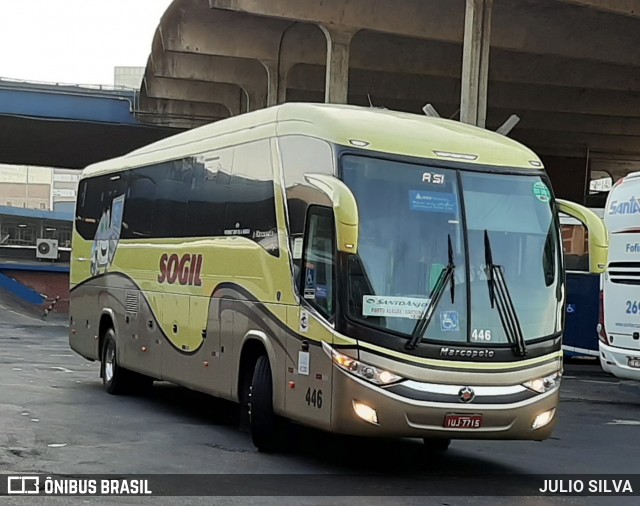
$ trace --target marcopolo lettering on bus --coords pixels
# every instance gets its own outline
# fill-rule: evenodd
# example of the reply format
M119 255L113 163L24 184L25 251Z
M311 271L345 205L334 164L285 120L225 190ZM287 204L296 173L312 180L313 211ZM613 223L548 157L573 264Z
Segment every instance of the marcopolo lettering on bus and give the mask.
M440 352L440 356L449 357L481 358L491 358L495 356L495 351L491 350L466 349L462 348L457 348L441 347Z
M180 257L178 254L168 254L166 253L161 256L159 265L160 273L157 279L159 283L175 284L176 282L182 285L202 286L202 282L201 275L203 260L202 254L185 254Z

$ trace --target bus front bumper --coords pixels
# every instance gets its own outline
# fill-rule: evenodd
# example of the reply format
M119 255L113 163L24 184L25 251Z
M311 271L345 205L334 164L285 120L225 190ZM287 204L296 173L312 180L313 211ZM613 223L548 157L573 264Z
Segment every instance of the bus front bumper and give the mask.
M362 436L461 439L543 440L549 437L556 423L556 410L559 400L559 387L521 402L493 404L457 403L422 401L403 397L354 377L338 369L334 369L332 424L332 430L339 433ZM445 419L473 420L472 424L480 424L475 428L457 428L445 427ZM547 421L534 428L535 421Z
M640 350L633 350L611 346L599 340L600 363L604 371L620 378L634 380L640 380L640 368L630 366L630 361L640 362Z

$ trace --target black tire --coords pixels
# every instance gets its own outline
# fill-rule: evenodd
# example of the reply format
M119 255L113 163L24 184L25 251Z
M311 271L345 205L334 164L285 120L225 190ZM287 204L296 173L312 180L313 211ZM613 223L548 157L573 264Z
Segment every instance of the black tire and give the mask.
M105 333L101 356L101 374L104 387L108 394L117 395L121 395L129 392L131 385L130 378L127 370L119 367L116 357L116 335L114 329L110 328Z
M423 440L426 451L432 453L436 453L443 452L447 451L451 443L451 439L432 439L424 438Z
M149 392L153 384L154 378L122 368L118 365L116 357L116 335L113 328L109 328L105 334L101 355L101 375L103 382L103 386L108 393L113 395L134 394L145 394Z
M250 428L253 443L260 452L273 452L280 447L281 442L278 419L273 410L273 389L271 367L267 356L260 356L256 362L248 395L248 407Z

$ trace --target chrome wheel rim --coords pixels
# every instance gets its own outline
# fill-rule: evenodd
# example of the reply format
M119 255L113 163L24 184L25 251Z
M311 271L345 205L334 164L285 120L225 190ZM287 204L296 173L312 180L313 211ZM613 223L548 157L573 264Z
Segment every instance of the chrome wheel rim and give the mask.
M114 347L109 343L105 352L105 368L104 373L106 382L110 382L112 379L114 374L115 360Z

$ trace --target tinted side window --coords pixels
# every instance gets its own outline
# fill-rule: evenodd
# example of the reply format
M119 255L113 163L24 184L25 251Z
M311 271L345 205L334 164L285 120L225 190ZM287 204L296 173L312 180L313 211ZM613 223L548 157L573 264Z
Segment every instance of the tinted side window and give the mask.
M124 208L123 228L121 237L127 239L145 237L151 237L152 227L152 221L154 210L157 185L155 172L153 167L131 170L129 176L129 186Z
M187 234L185 229L189 196L192 187L193 173L190 160L176 160L156 167L157 175L157 184L153 214L152 237L183 237Z
M235 147L232 178L229 187L227 210L224 234L245 236L255 241L272 254L279 255L274 190L270 144L268 140L263 140L240 146Z
M312 204L331 205L324 195L306 182L304 176L309 173L315 173L331 175L335 175L335 157L331 145L324 140L298 135L282 137L278 139L282 162L287 196L289 227L290 236L292 240L302 235L308 206Z
M189 196L185 232L187 236L195 237L218 236L223 235L224 219L231 175L233 156L233 149L226 149L198 157L192 166L194 167L192 186Z
M80 235L85 239L94 239L96 234L98 225L103 214L109 209L114 198L121 195L125 194L127 190L127 176L125 172L113 175L107 175L85 179L80 183L76 208L76 227Z
M75 226L79 234L85 239L91 239L94 237L101 214L99 199L100 193L100 178L83 179L79 184L78 195L76 206Z
M332 212L326 208L310 207L305 241L304 262L304 270L302 279L303 297L326 317L331 319L335 312L334 295L335 290L334 273L334 221Z

